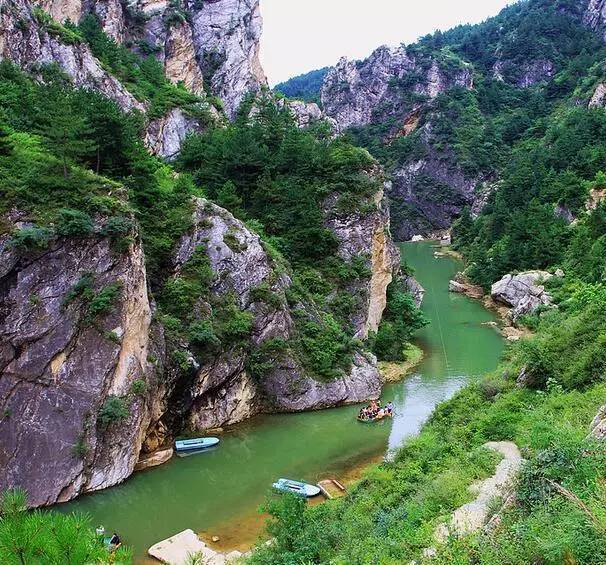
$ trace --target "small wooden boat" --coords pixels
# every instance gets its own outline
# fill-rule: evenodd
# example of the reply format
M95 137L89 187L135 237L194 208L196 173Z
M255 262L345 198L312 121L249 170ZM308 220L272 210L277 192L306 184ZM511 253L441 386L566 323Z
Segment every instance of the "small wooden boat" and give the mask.
M175 448L177 452L180 452L206 449L216 445L221 441L217 438L213 437L209 437L207 438L199 438L184 440L180 440L175 442Z
M328 499L343 497L347 494L346 487L337 480L335 479L326 479L318 482L318 486L321 490L324 496Z
M281 478L271 486L276 490L282 492L289 492L302 497L308 498L316 496L322 491L318 486L283 478Z

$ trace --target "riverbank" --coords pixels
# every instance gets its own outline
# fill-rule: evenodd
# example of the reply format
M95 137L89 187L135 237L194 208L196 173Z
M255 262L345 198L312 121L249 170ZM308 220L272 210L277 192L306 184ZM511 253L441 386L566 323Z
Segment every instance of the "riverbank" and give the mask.
M384 383L389 384L398 383L411 373L420 363L424 357L424 351L418 346L412 343L405 345L404 351L405 361L401 362L379 362L378 366Z

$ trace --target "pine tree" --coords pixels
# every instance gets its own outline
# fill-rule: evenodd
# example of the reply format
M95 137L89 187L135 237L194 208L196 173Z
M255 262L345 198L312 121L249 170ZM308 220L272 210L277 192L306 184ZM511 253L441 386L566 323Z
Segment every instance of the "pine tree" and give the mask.
M62 165L64 177L68 179L71 165L95 151L95 144L90 138L91 129L85 118L72 110L71 95L63 90L54 93L53 102L49 107L51 108L47 123L43 125L41 133L46 139L48 148L59 158Z
M12 144L10 140L10 131L5 126L0 124L0 156L6 156L11 154L12 150Z

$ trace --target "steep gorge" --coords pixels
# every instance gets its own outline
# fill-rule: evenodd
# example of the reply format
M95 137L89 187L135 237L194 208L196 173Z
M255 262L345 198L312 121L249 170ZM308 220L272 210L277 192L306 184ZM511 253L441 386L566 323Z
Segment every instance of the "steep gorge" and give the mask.
M375 359L363 341L377 331L386 302L386 289L399 269L399 254L392 241L382 171L368 154L341 147L336 140L312 141L320 146L334 143L334 149L322 149L354 186L334 184L335 192L323 195L316 210L319 234L334 248L332 289L310 292L301 286L301 273L251 227L191 189L191 194L178 192L187 175L174 172L159 160L146 161L150 176L136 165L114 182L79 167L77 152L61 161L49 151L44 135L14 120L3 134L6 159L33 159L42 172L37 178L62 187L54 198L45 201L40 185L21 194L29 179L5 177L19 190L8 190L2 214L0 297L1 404L0 433L0 488L24 487L32 507L51 504L120 483L132 473L139 461L164 461L173 436L184 429L199 430L234 424L261 412L311 410L378 397L382 384ZM159 157L176 158L188 133L227 128L243 100L266 85L258 54L261 25L258 0L218 0L185 4L51 1L38 6L22 0L10 0L1 12L0 56L34 77L29 89L80 89L84 98L91 89L113 100L123 112L143 116L145 146ZM303 128L323 118L312 107L282 106L271 98L258 97L248 118L251 125L275 110ZM159 225L181 210L188 210L176 226L181 235L157 233L145 208L168 196L177 202L157 212ZM178 85L172 91L162 83L151 95L145 73L151 71L141 56L151 52L163 66L167 78ZM321 348L321 339L341 340L330 361L305 348ZM149 255L158 251L145 244L170 237L170 247L161 242L162 260ZM330 311L349 292L355 300L337 314ZM54 71L69 85L55 86ZM156 182L160 188L155 197L146 196ZM14 88L23 88L25 79L19 76ZM91 25L90 15L100 24L101 32ZM177 99L166 107L165 93ZM322 277L308 267L305 276ZM80 182L92 187L80 194ZM149 283L152 262L154 292ZM74 27L81 20L89 27Z

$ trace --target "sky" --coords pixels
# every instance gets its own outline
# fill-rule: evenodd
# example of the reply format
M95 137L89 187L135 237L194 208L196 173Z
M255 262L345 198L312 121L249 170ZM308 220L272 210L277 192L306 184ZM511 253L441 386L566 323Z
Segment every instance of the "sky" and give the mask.
M414 42L417 38L438 29L445 30L460 24L480 22L490 16L495 15L513 0L261 0L260 4L264 23L264 30L261 42L261 56L264 69L272 86L287 79L314 69L334 65L343 55L353 59L364 59L376 48L384 44L391 45Z

